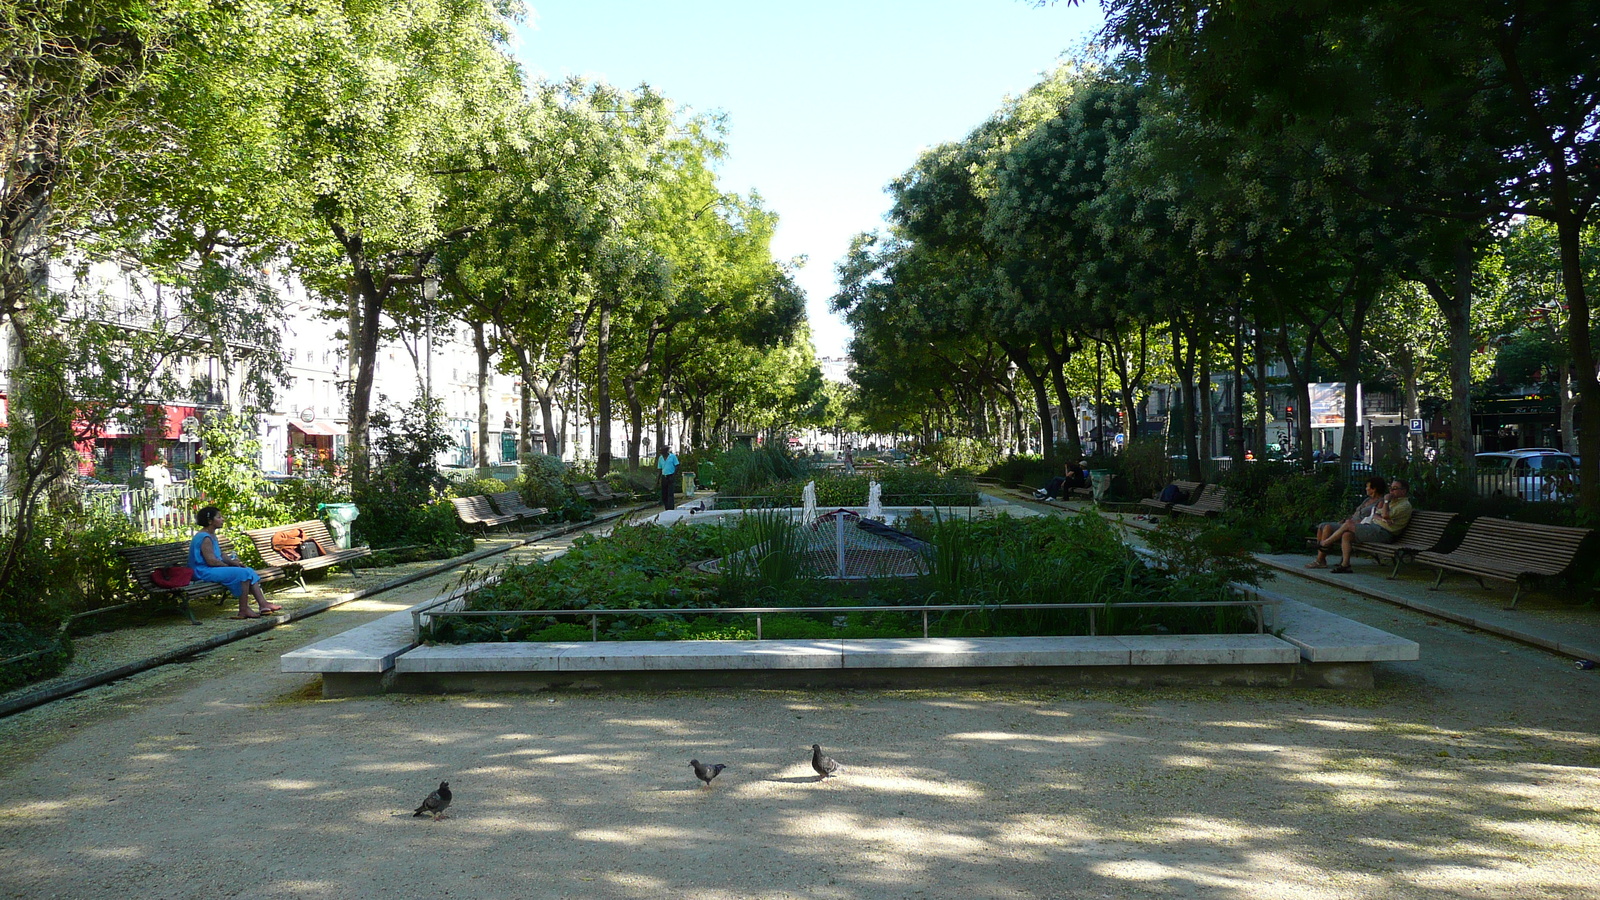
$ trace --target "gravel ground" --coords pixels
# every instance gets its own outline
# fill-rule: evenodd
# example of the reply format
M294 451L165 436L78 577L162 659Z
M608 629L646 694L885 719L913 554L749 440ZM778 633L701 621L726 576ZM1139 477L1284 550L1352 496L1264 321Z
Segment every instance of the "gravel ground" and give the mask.
M1377 688L1366 691L1169 689L1010 692L744 691L406 697L321 701L316 678L278 673L278 654L415 601L408 595L356 602L198 657L1 721L0 898L608 897L625 898L1273 898L1592 898L1600 881L1600 676L1552 655L1293 578L1275 588L1422 643L1422 662L1382 665ZM442 778L456 791L450 817L435 822L409 813ZM819 784L806 762L814 740L848 767L843 776ZM730 766L708 791L691 777L689 758Z

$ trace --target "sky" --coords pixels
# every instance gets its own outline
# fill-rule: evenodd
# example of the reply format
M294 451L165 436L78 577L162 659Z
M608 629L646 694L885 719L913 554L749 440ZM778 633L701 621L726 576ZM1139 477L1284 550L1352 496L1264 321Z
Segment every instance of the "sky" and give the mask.
M819 357L844 356L850 330L827 306L836 289L835 268L855 234L880 228L891 201L884 189L929 147L962 138L1011 97L1023 93L1053 67L1062 53L1084 45L1103 22L1097 2L1036 6L1027 0L819 0L784 4L752 0L528 0L528 19L517 31L513 50L532 76L556 79L577 75L631 88L646 82L683 108L727 115L729 153L719 173L723 190L757 194L780 218L772 249L776 259L808 258L796 279L808 296L808 312Z

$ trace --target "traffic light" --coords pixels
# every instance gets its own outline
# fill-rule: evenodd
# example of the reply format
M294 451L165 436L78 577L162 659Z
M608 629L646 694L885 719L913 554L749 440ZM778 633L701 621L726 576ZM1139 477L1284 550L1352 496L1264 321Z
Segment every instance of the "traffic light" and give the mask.
M1291 405L1285 407L1285 415L1286 419L1294 419L1294 407Z

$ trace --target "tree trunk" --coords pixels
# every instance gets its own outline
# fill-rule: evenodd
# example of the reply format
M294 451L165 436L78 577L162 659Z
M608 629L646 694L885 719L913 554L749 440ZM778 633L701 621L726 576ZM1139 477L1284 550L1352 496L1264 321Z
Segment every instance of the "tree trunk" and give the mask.
M605 298L600 305L596 344L596 413L595 417L596 431L595 443L596 461L596 475L602 477L610 471L612 459L611 446L611 429L612 407L609 376L611 313L610 298Z
M1051 419L1051 407L1049 393L1045 380L1032 363L1023 349L1008 343L1000 343L1001 347L1009 359L1016 364L1034 390L1036 410L1040 422L1041 434L1046 456L1050 455L1053 451L1055 437L1053 423Z
M1186 457L1186 473L1188 480L1203 481L1196 421L1195 347L1192 342L1183 340L1179 326L1175 325L1171 329L1174 365L1180 378L1182 420L1181 424L1183 444Z
M1259 322L1254 322L1252 329L1253 334L1254 372L1254 390L1256 401L1256 431L1254 443L1255 452L1258 459L1265 459L1267 440L1267 412L1268 396L1265 382L1267 365L1266 356L1265 339Z
M1568 453L1575 453L1578 447L1575 430L1575 413L1577 405L1574 387L1574 379L1572 367L1566 363L1562 363L1558 370L1558 389L1561 448Z
M637 379L632 374L624 378L624 384L628 416L629 433L628 438L627 461L630 468L637 469L641 464L640 446L643 435L643 416L642 401L637 390Z
M1064 369L1075 351L1068 335L1062 334L1062 349L1057 350L1053 338L1047 338L1042 345L1049 365L1051 381L1056 390L1061 412L1061 438L1065 440L1067 455L1073 460L1082 460L1083 450L1078 430L1076 409L1067 387ZM1055 451L1053 444L1047 444L1041 454L1050 459Z
M1595 356L1590 334L1591 315L1583 279L1581 248L1582 222L1568 212L1556 218L1561 257L1563 284L1568 307L1567 325L1569 354L1577 388L1578 417L1583 427L1577 435L1580 466L1578 477L1580 505L1592 512L1600 509L1600 382L1596 376ZM1565 179L1557 185L1557 209L1570 210L1572 206L1559 202L1567 200Z
M487 470L489 463L488 449L489 445L489 424L488 377L490 355L484 332L484 323L474 320L472 327L474 346L477 353L478 438L475 464L482 470Z

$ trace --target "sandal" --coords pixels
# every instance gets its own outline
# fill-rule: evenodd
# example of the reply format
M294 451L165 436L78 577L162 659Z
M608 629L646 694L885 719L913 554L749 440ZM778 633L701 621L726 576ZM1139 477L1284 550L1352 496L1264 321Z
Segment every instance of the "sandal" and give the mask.
M234 620L257 619L262 617L260 614L240 614L229 617Z
M1326 562L1318 562L1314 560L1307 563L1304 567L1308 569L1322 569L1327 568Z
M280 605L269 605L260 608L261 614L275 613L279 612L284 608Z
M1352 566L1341 564L1332 568L1329 572L1336 574L1348 574L1353 572Z

